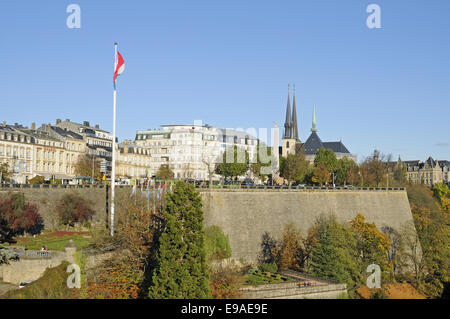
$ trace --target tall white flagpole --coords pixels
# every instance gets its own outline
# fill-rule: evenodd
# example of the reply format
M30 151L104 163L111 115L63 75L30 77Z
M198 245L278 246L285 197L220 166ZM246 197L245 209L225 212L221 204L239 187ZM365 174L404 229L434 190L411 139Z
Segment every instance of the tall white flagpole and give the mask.
M115 130L116 118L116 82L114 82L113 105L113 132L112 155L112 170L111 183L112 181L111 190L111 226L110 224L111 236L115 235L114 234L114 200L115 178L115 146L116 134ZM117 43L115 43L115 53L114 72L115 72L117 65Z

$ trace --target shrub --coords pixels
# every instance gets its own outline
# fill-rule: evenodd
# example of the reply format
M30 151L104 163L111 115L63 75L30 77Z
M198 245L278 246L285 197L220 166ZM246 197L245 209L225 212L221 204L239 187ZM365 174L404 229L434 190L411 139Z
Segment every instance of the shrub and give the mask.
M25 197L23 193L12 193L9 198L0 202L0 242L14 242L13 237L18 235L22 235L26 232L32 234L38 234L43 228L43 222L41 217L38 212L38 207L33 204L25 202Z
M24 288L10 291L1 297L7 299L68 299L77 298L78 289L71 289L67 287L67 279L69 274L66 271L69 264L67 261L63 261L60 265L54 268L48 268L44 273L42 277L26 286Z
M219 226L212 225L205 229L206 240L205 240L207 259L210 260L218 260L227 258L231 257L231 248L229 243L228 236L225 235L222 230Z
M259 266L262 272L267 273L265 272L276 273L278 271L278 267L276 263L266 263L268 264L263 264Z
M66 194L62 196L62 197L58 204L57 203L56 209L59 215L61 222L65 225L73 226L77 223L83 223L91 219L95 212L90 206L90 203L77 194Z

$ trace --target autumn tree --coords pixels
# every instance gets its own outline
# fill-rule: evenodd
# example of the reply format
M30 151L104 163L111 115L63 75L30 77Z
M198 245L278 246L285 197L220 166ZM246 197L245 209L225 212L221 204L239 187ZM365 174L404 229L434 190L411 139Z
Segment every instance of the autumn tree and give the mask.
M390 247L389 235L379 232L375 224L366 222L365 218L362 214L358 213L353 220L350 221L351 228L350 229L352 232L356 241L356 246L358 259L362 271L366 269L369 264L378 264L383 272L390 273L390 268L388 262L388 254Z
M210 298L208 267L206 262L205 241L205 235L203 225L203 214L201 196L190 183L177 182L172 193L167 193L165 206L162 214L163 230L159 240L159 247L157 255L158 267L153 271L152 284L149 290L149 298L168 299L195 299Z
M97 180L101 179L102 175L100 171L100 164L101 160L99 158L89 154L85 154L79 157L79 159L75 166L75 174L78 176L88 177L92 177L92 176Z
M374 150L373 154L367 158L365 160L360 166L364 185L380 187L380 185L386 178L388 172L386 163L390 161L390 156L386 156L378 151L379 150Z
M281 240L277 246L276 257L276 262L279 268L283 268L288 269L299 271L303 268L303 254L302 237L300 231L292 224L287 224L284 229Z
M246 174L249 168L249 155L247 151L236 146L228 147L224 152L222 156L222 162L216 165L216 173L220 175L225 178L229 177L232 178L237 178L238 176L242 176Z
M42 218L38 212L38 207L34 204L26 202L24 193L12 193L8 198L0 201L0 243L7 242L15 242L13 238L18 235L21 235L25 233L38 234L44 227Z
M288 154L286 158L281 162L280 171L280 175L291 183L294 182L300 183L304 181L306 175L309 169L309 165L308 161L306 161L304 153L297 153L295 154Z
M167 164L162 164L156 173L156 177L163 180L168 180L173 178L174 177L174 173Z
M450 259L450 251L448 248L450 245L450 222L448 212L444 210L438 199L433 196L433 192L427 187L423 185L409 185L407 188L408 196L414 221L414 224L410 223L404 226L404 232L410 236L405 236L406 246L408 248L409 262L413 265L415 276L415 282L419 291L431 297L440 297L444 292L445 285L448 285L450 275L449 271Z
M331 181L330 173L325 165L326 164L320 163L314 168L313 173L312 180L315 184L316 183L320 184L320 186Z
M64 194L57 204L56 207L61 223L65 225L73 226L76 224L82 224L86 222L91 219L95 212L91 207L91 203L79 195L74 193L68 193Z
M131 299L147 297L151 278L151 273L155 257L157 246L155 238L155 227L158 223L158 218L152 208L154 204L148 202L154 200L139 196L130 200L128 193L117 193L117 207L116 205L118 219L115 228L114 236L110 236L109 230L93 230L93 242L89 248L89 250L101 253L113 251L114 253L95 268L91 270L87 279L87 289L86 298L118 299Z

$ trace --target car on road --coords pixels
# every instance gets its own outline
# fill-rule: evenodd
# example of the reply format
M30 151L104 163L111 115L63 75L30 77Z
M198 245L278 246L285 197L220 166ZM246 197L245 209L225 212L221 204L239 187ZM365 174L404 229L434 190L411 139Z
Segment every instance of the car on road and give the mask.
M29 284L35 281L33 280L27 280L29 281L20 282L19 287L19 289L23 288Z

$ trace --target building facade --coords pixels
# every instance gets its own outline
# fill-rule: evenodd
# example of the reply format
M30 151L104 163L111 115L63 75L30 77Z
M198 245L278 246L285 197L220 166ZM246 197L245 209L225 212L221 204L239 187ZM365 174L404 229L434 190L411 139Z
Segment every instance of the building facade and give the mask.
M251 159L256 155L258 142L257 138L243 131L215 128L208 125L163 125L161 129L137 131L135 142L136 145L149 149L151 157L150 173L153 177L162 165L168 165L177 179L193 179L204 180L209 179L210 174L213 179L220 179L217 175L213 174L213 168L217 162L222 161L222 155L226 148L237 145L239 148L247 150Z
M21 131L17 127L17 123L15 126L7 125L4 121L0 126L0 164L7 163L11 175L10 177L13 183L26 183L29 179L33 177L34 149L34 137Z
M123 143L119 144L119 149L117 153L116 166L116 178L120 180L121 179L140 179L152 176L150 174L151 170L151 159L150 150L141 146L137 146L136 144L126 139Z
M404 161L403 163L406 167L406 171L407 177L409 182L415 184L424 184L430 187L437 183L444 183L448 184L450 182L449 177L450 166L450 162L445 160L441 161L435 160L430 156L425 162L419 160L409 161Z

